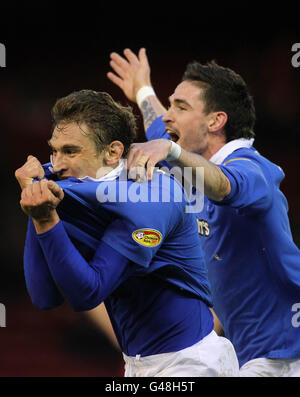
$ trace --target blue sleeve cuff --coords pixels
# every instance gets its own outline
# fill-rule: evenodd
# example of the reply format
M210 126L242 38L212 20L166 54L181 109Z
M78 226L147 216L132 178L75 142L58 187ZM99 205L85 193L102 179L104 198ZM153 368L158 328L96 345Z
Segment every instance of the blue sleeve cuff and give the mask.
M229 194L220 202L218 202L218 204L222 204L222 203L226 204L230 203L235 194L237 190L237 183L235 178L225 166L220 165L219 167L229 180L231 189Z
M56 225L49 230L45 232L37 234L37 238L40 239L46 238L47 236L57 232L59 230L63 230L65 233L64 225L63 227L63 222L60 220Z

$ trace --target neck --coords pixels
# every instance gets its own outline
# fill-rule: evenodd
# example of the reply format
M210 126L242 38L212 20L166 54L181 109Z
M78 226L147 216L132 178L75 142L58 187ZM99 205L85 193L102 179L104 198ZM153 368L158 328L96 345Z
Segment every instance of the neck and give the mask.
M208 160L223 147L226 143L227 142L219 141L217 142L210 142L207 147L205 151L201 154L206 160Z
M208 160L224 146L227 142L226 143L226 138L225 131L223 129L216 131L212 132L208 132L208 137L207 146L205 150L202 154L203 157L207 160Z
M105 164L97 170L97 172L95 178L99 179L105 176L111 172L116 168L118 167L120 163L119 162L115 164Z

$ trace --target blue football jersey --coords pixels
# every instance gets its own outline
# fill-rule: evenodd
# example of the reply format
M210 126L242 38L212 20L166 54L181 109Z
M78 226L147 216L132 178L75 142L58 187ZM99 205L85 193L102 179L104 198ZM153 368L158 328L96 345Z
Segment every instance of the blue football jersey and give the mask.
M71 178L57 182L64 191L64 198L56 209L61 221L46 233L36 235L30 222L25 249L25 274L30 294L38 306L40 302L43 307L50 308L62 302L55 284L75 310L89 310L104 301L122 351L129 356L139 355L144 356L181 350L199 341L213 329L213 318L208 306L212 305L209 283L195 217L185 211L189 203L180 184L168 174L156 172L151 182L139 183L129 180L121 175L112 180L85 178L81 179ZM56 180L49 164L44 166L47 178ZM122 258L126 258L127 263L121 263ZM44 297L44 291L48 291L48 296ZM39 279L45 286L40 287ZM113 249L111 253L106 247Z
M280 184L284 176L282 169L268 160L251 147L238 149L229 154L219 166L229 179L231 184L231 192L222 202L215 202L205 198L203 210L196 214L211 285L214 308L223 326L226 335L233 343L241 365L250 360L258 357L292 359L300 357L300 337L298 325L293 319L295 315L295 304L300 300L300 251L294 243L289 225L287 201L280 189ZM146 134L148 139L168 138L163 121L159 118L153 122Z
M185 211L189 204L182 186L171 176L162 172L156 172L151 182L138 183L127 179L125 173L113 180L96 181L91 178L86 180L71 178L57 182L64 191L65 196L57 209L59 215L69 235L86 259L91 258L100 239L112 247L121 254L140 266L140 272L144 274L155 272L157 276L201 298L210 306L212 305L204 255L197 232L197 223L195 217ZM49 165L44 165L45 170L49 169ZM47 177L51 176L48 170Z

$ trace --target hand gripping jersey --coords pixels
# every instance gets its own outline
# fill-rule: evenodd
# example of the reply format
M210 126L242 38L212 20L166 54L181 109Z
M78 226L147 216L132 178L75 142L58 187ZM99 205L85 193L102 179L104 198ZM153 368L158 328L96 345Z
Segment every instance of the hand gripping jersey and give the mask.
M222 324L226 335L234 345L240 365L252 359L261 357L293 359L300 357L300 324L293 320L296 304L300 302L300 253L292 238L287 214L288 208L287 202L279 187L284 175L282 169L262 156L252 147L239 147L228 152L218 165L229 179L231 184L231 193L220 203L205 198L203 211L196 214L208 269L208 275L211 286L214 309ZM147 131L147 139L168 138L162 120L158 117Z
M123 352L128 355L148 355L171 351L176 351L196 343L210 332L213 326L212 317L208 307L212 304L203 253L197 233L197 222L193 215L185 213L185 207L189 204L180 185L169 175L159 172L155 173L152 182L137 183L127 179L122 164L118 170L100 180L71 178L57 182L64 191L64 198L56 209L62 222L46 233L36 235L30 222L25 249L25 276L28 290L36 304L44 308L50 308L62 302L49 278L52 278L63 296L75 310L89 310L104 301ZM47 179L55 179L49 164L44 166ZM43 296L45 289L49 293L48 297ZM43 261L44 271L40 274Z

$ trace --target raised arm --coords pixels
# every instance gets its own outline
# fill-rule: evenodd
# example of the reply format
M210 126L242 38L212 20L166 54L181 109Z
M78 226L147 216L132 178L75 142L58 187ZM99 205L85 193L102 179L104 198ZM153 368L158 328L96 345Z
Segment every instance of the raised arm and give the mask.
M124 57L114 52L110 56L110 65L114 72L108 72L107 77L122 90L125 96L131 101L138 105L143 117L145 130L149 128L153 121L167 112L155 94L151 83L150 74L151 71L145 49L141 48L136 56L130 49L124 49Z
M193 153L182 150L180 156L172 159L171 144L170 140L164 139L159 139L143 144L134 144L127 159L127 165L129 169L139 168L134 172L139 173L138 169L142 170L145 165L147 168L147 177L151 179L155 165L159 162L165 160L172 161L172 165L180 167L183 171L185 167L192 167L192 181L190 181L195 187L204 186L204 191L207 197L217 201L222 200L230 191L230 184L228 179L221 170L221 169L201 156ZM166 110L160 102L152 87L150 76L150 68L145 49L141 48L137 56L129 49L124 50L124 54L125 58L116 53L112 53L110 64L115 73L109 72L107 75L111 81L121 88L126 97L133 102L137 103L143 116L145 131L148 130L154 121L166 113ZM160 119L155 128L158 131ZM198 170L204 168L204 180L203 173ZM166 138L167 133L160 136ZM144 175L137 175L142 179Z

